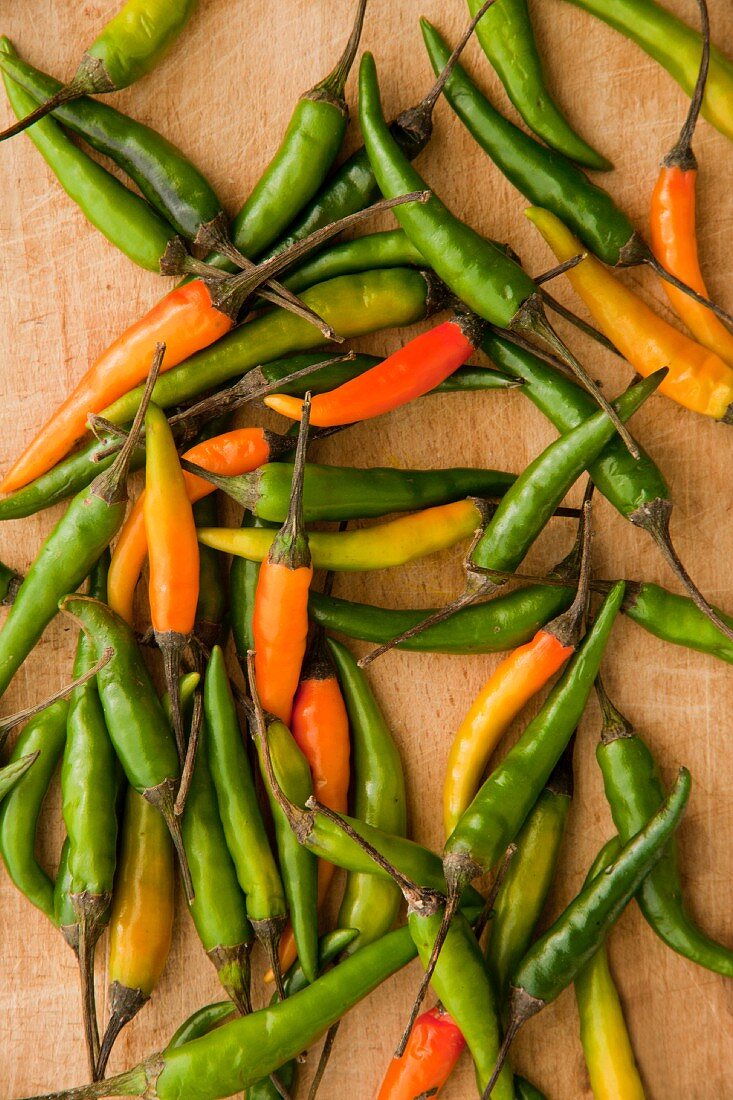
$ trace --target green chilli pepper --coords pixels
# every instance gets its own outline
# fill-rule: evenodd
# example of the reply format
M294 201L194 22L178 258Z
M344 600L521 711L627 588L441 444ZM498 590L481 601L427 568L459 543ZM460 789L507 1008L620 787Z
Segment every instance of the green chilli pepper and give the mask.
M229 604L227 579L223 568L221 556L203 546L199 548L199 590L194 631L195 638L208 650L221 641L227 621ZM207 525L218 522L218 510L215 495L213 494L197 502L193 508L194 519L197 525Z
M16 784L31 767L38 757L38 751L34 751L20 758L15 762L10 763L0 768L0 801L8 795Z
M197 0L128 0L121 9L106 25L85 53L73 79L38 108L33 103L27 109L29 113L20 122L0 134L1 141L23 130L62 104L86 94L101 94L125 88L150 72L179 35L197 6Z
M393 835L403 837L408 829L405 782L400 754L377 701L365 676L346 647L332 639L328 639L329 650L334 661L348 714L351 734L353 789L353 814L359 820ZM340 927L358 929L358 936L347 950L351 953L376 940L393 926L402 901L401 892L395 883L374 875L351 872L347 877L337 921Z
M603 171L611 169L612 164L577 135L554 102L547 87L526 0L497 0L477 24L476 35L485 53L498 75L510 99L528 126L549 145L574 160L592 169ZM482 0L469 0L469 10L474 16L481 7Z
M68 839L68 869L71 877L69 895L76 919L82 1002L88 1056L93 1074L99 1052L94 987L94 948L109 920L117 853L119 780L117 761L107 728L96 682L93 678L74 690L69 700L66 741L61 775L62 811ZM106 550L90 574L88 595L99 600L105 601L109 554ZM95 665L93 646L81 630L72 674L77 680Z
M208 956L216 968L220 982L242 1015L251 1011L250 988L250 962L253 934L247 920L245 897L239 884L234 864L228 850L209 764L210 751L208 731L204 720L201 725L192 779L181 823L181 829L195 894L191 914L200 939Z
M125 171L151 205L183 237L193 240L201 227L222 214L222 205L208 181L177 147L151 128L105 104L87 96L54 109L54 118L79 135L94 149L109 157ZM0 68L39 104L58 93L62 86L59 82L16 56L0 54Z
M500 1005L505 1005L511 975L529 947L554 877L573 791L572 756L574 744L571 740L516 838L517 848L496 897L486 951L486 961Z
M635 42L668 71L688 95L692 96L699 71L701 48L701 35L653 0L569 0L575 5L595 15ZM733 140L733 63L713 46L702 108L702 115L725 136Z
M229 579L230 587L231 621L232 632L238 657L243 666L246 662L248 652L255 648L252 626L252 619L255 595L259 574L260 563L234 556L232 560ZM242 520L242 527L255 527L259 528L275 526L258 519L245 510Z
M651 582L632 582L628 584L623 610L627 617L652 634L665 641L711 655L729 663L733 663L733 646L729 638L720 631L703 611L689 598L671 592ZM713 608L715 612L726 625L733 628L733 618L718 608Z
M113 656L97 675L97 684L109 735L129 783L139 794L159 810L165 821L178 856L188 900L193 901L193 889L178 820L174 813L174 803L179 784L179 762L174 737L139 650L133 633L126 623L105 605L88 597L66 596L59 606L78 621L87 634L97 660L105 649L113 648Z
M621 841L625 843L638 832L664 801L665 793L657 764L648 746L634 730L631 724L614 706L599 681L597 687L604 721L596 753L603 776L605 792ZM637 895L638 903L645 918L657 935L672 949L702 966L727 977L733 977L733 951L713 940L700 930L686 910L678 866L676 844L671 841L656 866L644 880Z
M80 208L89 221L116 247L141 267L158 273L160 260L175 231L147 202L129 189L72 142L59 125L51 119L46 119L35 125L28 135L67 193ZM7 96L15 114L19 116L35 106L35 101L3 71L3 80ZM8 39L3 36L0 40L0 54L14 56L14 50Z
M174 1050L184 1046L184 1045L209 1033L222 1023L227 1022L236 1016L236 1008L229 999L204 1006L186 1019L174 1033L167 1045L166 1050Z
M35 842L38 819L50 783L62 755L66 738L67 702L62 700L54 703L31 719L22 731L11 754L10 763L14 764L33 753L39 753L35 765L19 780L0 806L0 851L10 878L20 891L55 924L54 884L38 862L35 852Z
M579 1018L581 1042L593 1092L600 1097L620 1096L627 1100L645 1100L645 1093L639 1075L619 996L610 971L606 947L603 943L575 977L574 986ZM610 866L618 856L622 846L617 836L604 845L587 875L586 885Z
M467 497L500 498L517 478L502 471L458 467L445 469L409 470L380 467L362 469L307 463L304 468L303 515L305 523L381 517L393 513L412 511L463 499ZM288 511L293 471L292 463L270 462L247 474L236 476L220 476L201 471L203 476L258 518L272 522L283 522Z
M76 955L79 947L79 932L76 912L71 901L72 876L69 866L69 841L67 836L62 846L59 862L54 883L53 903L54 907L54 922L58 927L67 943Z
M409 266L422 267L426 264L423 256L400 229L366 235L338 244L316 254L313 258L298 266L281 281L292 292L298 293L317 283L330 278L351 274L365 270Z
M546 933L533 945L512 976L509 1019L497 1065L484 1094L484 1100L491 1096L492 1086L513 1039L521 1025L556 998L574 979L603 943L609 931L644 879L658 861L681 820L689 798L691 783L689 772L682 768L668 797L636 835L622 847L617 857L605 872L592 879L571 902Z
M321 346L324 337L310 322L281 309L274 309L241 326L213 345L164 374L155 385L154 400L161 407L182 403L235 377L260 364L281 356ZM365 272L332 280L316 285L304 293L302 300L347 339L385 328L398 327L414 323L442 306L442 295L435 280L428 274L408 268ZM140 397L138 390L132 390L104 411L103 415L117 423L128 423L132 418Z

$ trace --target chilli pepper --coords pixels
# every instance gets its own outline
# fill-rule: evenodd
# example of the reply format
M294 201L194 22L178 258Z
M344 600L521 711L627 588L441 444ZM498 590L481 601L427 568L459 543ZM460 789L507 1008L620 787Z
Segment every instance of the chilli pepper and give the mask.
M465 1040L456 1024L442 1006L438 1004L415 1021L408 1043L401 1058L392 1058L380 1088L377 1100L413 1100L419 1096L436 1096L446 1082L466 1046Z
M17 761L7 764L0 768L0 801L8 795L16 784L37 760L39 753L39 749L20 757Z
M69 896L76 920L82 1004L87 1051L93 1078L99 1054L94 978L95 946L109 920L117 854L119 775L116 757L107 729L96 682L92 679L75 689L70 698L67 720L67 732L61 776L62 810L68 841ZM82 630L78 639L73 674L76 679L91 670L94 664L93 648ZM105 551L90 575L88 595L104 602L109 554Z
M181 824L182 833L195 891L195 899L191 907L191 914L200 939L208 956L216 968L221 984L242 1015L251 1011L250 990L250 956L253 938L252 930L247 920L245 897L240 887L233 862L228 850L209 764L210 749L208 731L203 722L189 792Z
M125 171L149 202L183 237L193 240L201 226L212 221L222 213L222 205L209 182L176 146L150 127L97 100L84 96L55 109L54 118L80 136L95 150L109 157ZM59 82L17 57L6 54L0 57L0 68L39 103L56 94L62 88Z
M196 1011L184 1021L174 1033L168 1043L166 1049L171 1050L177 1049L194 1040L209 1033L222 1023L227 1022L236 1016L236 1008L230 1000L226 1000L207 1005Z
M197 6L197 0L128 0L121 9L106 25L86 51L73 78L42 105L35 108L17 124L0 133L0 141L20 132L61 105L87 94L102 94L125 88L150 72L182 31Z
M234 556L231 561L229 580L230 603L232 611L231 622L232 634L239 663L243 668L246 663L248 651L254 650L254 640L252 628L252 616L260 566L259 562L249 561L245 558ZM274 525L258 519L245 510L242 519L242 527L274 528Z
M340 532L310 532L308 536L313 567L337 571L356 571L394 567L449 547L473 534L485 521L482 503L469 499L427 509L372 527ZM260 562L266 558L277 534L272 530L244 527L237 530L226 528L202 529L198 532L200 542L219 550Z
M518 264L498 246L482 237L453 214L435 194L431 193L426 202L406 204L395 209L395 216L411 241L423 254L434 271L470 310L485 321L502 328L526 329L543 339L574 371L598 403L612 418L616 428L633 455L637 454L636 445L588 373L564 345L546 318L537 286ZM394 142L383 116L374 58L367 52L361 61L359 91L360 119L366 147L382 192L388 198L424 189L425 183Z
M621 841L625 843L638 832L644 822L659 808L665 797L664 789L658 767L649 748L630 723L612 704L599 679L596 686L602 712L603 724L596 754L603 775L605 791ZM672 949L709 970L733 977L733 950L713 940L700 930L686 910L678 866L676 846L672 840L660 860L641 885L637 899L643 915L656 934Z
M425 263L423 256L409 240L401 229L373 233L340 243L318 253L312 258L297 266L282 279L283 285L295 293L299 293L311 286L326 279L370 269L408 266L423 267Z
M35 841L38 820L49 785L62 756L66 739L67 701L59 700L43 710L28 722L15 744L9 763L14 764L33 753L39 753L36 763L18 782L0 806L0 852L11 880L22 893L55 924L54 884L38 862L35 852Z
M699 263L695 221L696 186L698 163L692 148L693 135L702 103L709 66L710 50L710 30L706 0L698 0L702 24L703 47L697 81L687 117L676 143L663 159L651 199L650 212L650 239L655 255L661 264L705 297L709 297ZM733 366L733 334L711 311L668 284L663 283L673 309L700 343L721 357L729 366Z
M620 1000L609 966L606 947L603 943L596 952L575 977L574 986L580 1024L580 1038L595 1100L645 1100L645 1094L636 1063L633 1049L626 1025ZM601 849L586 878L586 885L615 861L621 848L619 838L614 838Z
M574 745L572 739L559 761L517 836L516 843L517 849L509 865L495 899L486 951L486 962L500 1005L505 1006L510 977L529 947L554 877L573 791L572 760Z
M700 34L653 0L569 0L574 4L601 19L636 43L668 71L689 96L693 95L698 72L702 44ZM722 133L733 141L733 63L713 46L711 51L710 70L702 106L702 115Z
M514 475L490 469L462 468L412 470L378 467L362 469L307 463L304 468L303 513L305 522L329 520L340 521L361 518L372 518L449 503L469 496L500 498L516 479ZM286 518L293 476L293 466L289 463L266 462L250 473L239 476L212 476L211 485L222 490L258 518L280 523Z
M148 270L158 272L161 258L176 231L145 201L74 144L56 121L46 119L33 128L28 135L68 195L80 208L89 221L116 247L138 265ZM32 97L3 70L3 82L12 109L18 117L35 105ZM15 52L8 38L0 37L0 57L15 58Z
M594 254L611 266L633 266L646 263L660 277L729 322L733 320L729 314L663 266L627 216L603 188L589 180L585 173L555 150L546 148L505 119L462 71L453 73L446 86L446 95L457 113L479 144L523 195L535 205L548 209L568 225ZM434 68L439 66L448 48L431 25L423 21L423 31Z
M130 786L127 793L121 831L121 846L114 886L110 927L108 969L109 995L109 1018L102 1042L96 1073L103 1079L108 1059L115 1041L121 1030L140 1010L150 997L164 970L171 944L175 899L175 862L173 846L163 819L153 806Z
M204 691L204 705L208 735L211 744L210 765L226 842L235 867L239 884L245 895L248 918L272 965L280 988L281 979L278 963L277 946L286 921L287 906L283 887L261 816L250 766L242 736L222 650L219 646L214 646L207 666Z
M228 580L220 555L206 547L199 546L199 591L194 629L194 643L199 642L207 653L215 645L223 641L228 623ZM196 524L207 525L218 520L217 500L211 494L193 506L194 520Z
M187 756L178 686L181 657L191 640L195 621L199 590L199 557L197 536L191 503L170 427L163 411L151 404L146 415L146 485L144 509L145 531L149 555L149 601L155 641L163 656L166 686L172 702L173 724L181 769Z
M729 663L733 663L733 648L728 635L716 627L710 619L690 599L671 592L656 584L632 581L627 584L627 596L624 603L623 610L627 617L655 636L672 644L679 645L712 655ZM733 617L727 615L718 608L714 608L716 614L728 628L733 628Z
M491 755L507 728L527 702L559 671L576 650L582 635L589 594L590 548L590 506L588 502L581 522L583 551L576 597L570 607L539 630L532 640L512 653L500 663L478 694L455 734L449 753L443 788L443 813L446 836L450 835L475 794Z
M193 901L193 890L177 817L174 812L174 800L179 787L180 770L175 741L130 627L105 605L91 598L71 595L60 602L61 609L78 621L86 633L97 655L105 648L113 648L115 654L97 674L97 684L111 741L130 785L159 811L169 831L178 856L188 902Z
M583 140L572 128L554 101L547 87L526 0L498 0L486 13L476 28L476 35L485 53L498 75L510 99L530 129L551 146L575 161L597 171L605 171L612 168L612 164ZM469 0L469 9L473 15L480 6L480 0Z
M0 633L0 696L4 693L13 676L39 639L43 631L58 610L58 601L69 592L73 592L87 576L122 524L127 502L127 482L130 460L145 413L150 387L154 380L159 351L150 374L147 395L140 405L129 437L111 467L75 496L62 517L47 537L21 585Z
M69 841L67 836L62 846L53 888L54 921L66 942L77 955L79 945L79 934L77 916L70 897L72 880L69 865Z
M727 422L729 418L729 407L733 402L733 370L715 353L703 347L656 315L634 291L621 282L596 259L587 255L566 277L588 308L597 324L637 372L647 375L660 366L668 367L668 375L659 390L685 408ZM527 215L560 260L576 255L579 242L554 214L539 208L530 208Z
M304 529L303 481L309 426L310 396L308 392L298 437L287 516L276 534L259 570L252 617L252 630L254 642L254 668L258 694L265 709L286 725L290 725L294 697L297 689L306 648L308 629L307 600L313 573L308 536Z
M548 930L530 949L512 975L508 1023L496 1069L484 1093L484 1100L492 1095L492 1088L511 1043L522 1024L550 1003L572 982L585 964L590 961L638 887L659 859L681 820L689 798L691 782L689 772L681 767L671 793L641 830L621 848L617 856L607 869L584 886Z
M176 1049L153 1055L137 1066L115 1077L53 1094L55 1100L83 1100L120 1095L145 1095L150 1100L211 1100L211 1096L227 1096L247 1088L308 1047L351 1008L415 957L415 949L407 928L402 928L389 934L346 960L295 995L257 1012L223 1024L205 1036Z
M393 646L436 622L449 617L458 609L495 590L507 579L492 579L492 571L514 573L564 496L584 470L598 458L614 434L614 426L603 410L599 410L546 448L523 472L505 494L493 515L472 546L466 562L467 578L463 594L434 615L362 658L362 664L368 664ZM619 414L626 421L661 383L666 373L661 369L648 379L630 387L614 402Z

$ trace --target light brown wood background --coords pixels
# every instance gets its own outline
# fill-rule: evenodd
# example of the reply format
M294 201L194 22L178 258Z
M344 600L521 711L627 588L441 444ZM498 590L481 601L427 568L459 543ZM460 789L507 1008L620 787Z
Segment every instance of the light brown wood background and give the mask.
M61 190L27 138L0 147L1 382L0 467L4 468L109 339L156 301L166 286L156 276L137 270L96 233ZM204 169L232 213L238 208L274 150L296 97L329 70L348 32L353 4L344 0L204 0L183 40L152 76L113 101L168 134ZM692 910L708 932L733 945L731 750L733 670L718 661L664 645L623 620L615 630L604 667L610 690L649 740L668 778L684 762L695 777L692 800L679 837L683 875ZM531 4L550 80L568 114L617 165L605 182L643 231L658 160L677 134L687 103L676 84L645 55L594 19L557 0ZM696 1100L733 1096L732 986L665 950L631 905L611 938L611 954L647 1092L653 1100ZM61 938L0 873L0 1097L17 1097L81 1082L85 1076L75 962ZM518 471L553 438L553 429L520 394L434 397L349 433L321 448L324 459L366 465L487 464ZM710 598L733 610L731 490L733 432L654 397L635 420L635 430L666 471L676 504L673 532L681 555ZM392 654L377 664L371 676L402 750L409 783L412 835L435 846L442 842L439 803L444 763L453 730L498 657L454 658ZM445 104L437 106L435 136L419 164L429 182L480 231L511 242L534 272L553 261L523 216L524 203L474 144ZM362 44L376 53L389 116L419 97L430 78L416 19L424 12L455 39L467 16L462 0L370 0ZM416 963L348 1016L320 1095L326 1100L371 1098L400 1030L418 977ZM181 903L168 969L151 1003L122 1035L111 1062L114 1072L161 1045L190 1012L220 994ZM117 0L76 3L48 0L2 1L0 27L31 61L61 76L72 73L83 48L119 5ZM700 160L700 240L711 291L732 308L733 147L703 121L695 144ZM547 912L554 915L579 887L590 859L613 828L593 754L600 721L592 701L578 739L575 795L558 879ZM525 1028L514 1049L513 1062L554 1100L590 1097L571 991ZM336 591L355 598L402 606L437 604L459 589L461 553L457 550L406 569L340 579ZM595 558L597 572L674 583L651 543L600 500ZM57 621L17 676L2 705L5 714L38 699L68 679L74 635ZM25 570L60 509L0 528L0 558ZM627 381L630 372L573 334L574 344L611 393ZM550 527L531 560L546 565L566 550L575 532L566 520ZM61 835L57 791L49 801L39 841L43 859L53 867ZM711 0L714 38L731 52L733 13L726 0ZM503 107L507 104L477 44L470 44L466 64ZM444 1091L447 1100L475 1095L467 1058ZM366 350L394 350L406 333L388 332L360 342ZM631 271L623 276L661 304L664 297L650 275ZM692 0L665 0L675 11L694 19ZM104 940L99 948L100 1006L104 1012ZM348 137L349 149L359 141L356 124Z

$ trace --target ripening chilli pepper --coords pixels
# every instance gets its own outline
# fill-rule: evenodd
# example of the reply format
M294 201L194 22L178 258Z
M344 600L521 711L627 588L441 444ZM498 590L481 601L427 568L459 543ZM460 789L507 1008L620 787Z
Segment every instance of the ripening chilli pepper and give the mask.
M670 794L641 830L622 847L611 865L582 889L548 930L531 948L512 975L509 1019L496 1068L482 1097L487 1100L515 1035L523 1024L558 996L574 979L603 943L609 931L648 873L653 869L680 823L689 798L691 783L689 772L681 767Z
M301 421L294 463L288 513L260 567L253 610L254 668L258 694L265 710L289 726L306 646L308 627L307 600L313 573L308 536L304 530L303 507L303 480L309 428L310 394L307 394L303 417Z
M449 1077L466 1045L465 1041L458 1027L442 1006L438 1004L416 1020L404 1052L400 1058L393 1058L382 1081L377 1100L414 1100L417 1096L437 1095Z

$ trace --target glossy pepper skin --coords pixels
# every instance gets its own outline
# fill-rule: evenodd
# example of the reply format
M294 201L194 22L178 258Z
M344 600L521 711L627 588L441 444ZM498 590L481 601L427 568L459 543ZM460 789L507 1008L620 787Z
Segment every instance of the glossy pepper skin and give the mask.
M573 160L595 170L609 170L612 166L609 161L590 146L574 131L553 100L545 82L542 64L535 40L528 7L527 0L499 0L488 9L477 25L476 36L500 79L510 99L528 126L549 145ZM481 0L469 0L469 10L474 16L481 7Z
M665 798L665 791L657 764L647 744L634 730L631 724L613 705L602 689L599 693L603 715L603 726L596 753L603 777L605 792L621 841L626 844L659 808ZM681 883L675 842L671 841L657 864L645 879L637 893L637 901L645 918L657 935L672 949L702 966L727 977L733 977L733 950L711 939L696 925L686 908Z
M58 701L42 711L27 723L16 742L10 757L10 764L15 764L32 753L39 753L35 764L16 784L0 805L0 850L7 872L18 889L55 924L54 883L39 864L35 855L35 839L38 820L49 785L64 750L68 705L66 701Z
M202 224L210 222L222 212L222 206L208 181L177 147L150 127L104 103L88 97L82 97L57 108L53 113L54 118L80 136L96 150L114 160L134 182L151 205L185 238L193 240ZM50 98L63 87L58 81L19 58L7 55L0 58L0 67L38 103Z
M714 656L728 663L733 663L733 647L730 642L700 610L690 599L671 592L660 586L649 582L631 582L627 589L627 597L624 604L624 613L637 624L660 639ZM729 626L733 626L733 618L716 607L716 611Z
M426 1094L437 1095L449 1077L466 1045L461 1032L450 1016L441 1006L437 1005L416 1020L402 1058L392 1058L378 1093L377 1100L413 1100L417 1096Z
M662 366L668 367L668 373L659 390L684 407L716 419L727 419L729 407L733 401L733 371L719 356L698 344L659 317L630 289L592 257L588 256L566 275L590 311L596 323L637 371L645 375ZM577 240L556 217L546 210L533 208L526 213L560 261L576 254L579 246Z
M610 969L605 943L575 977L574 988L580 1022L580 1038L595 1100L645 1100L645 1092L641 1081L618 993ZM615 837L601 849L586 878L586 884L606 869L618 855L622 843Z
M407 812L405 779L399 750L367 678L345 646L329 637L328 648L335 663L348 713L352 744L354 785L353 816L394 836L405 837L407 829ZM346 951L351 954L391 930L401 905L401 892L394 882L374 875L351 872L347 877L338 917L338 926L358 929L358 936Z
M28 135L68 195L80 208L89 221L116 247L142 268L158 273L160 260L168 243L175 235L174 228L147 203L72 142L56 121L47 118L33 126ZM36 101L2 69L6 95L18 118L30 112L36 105ZM0 57L16 58L15 52L7 37L0 39Z

